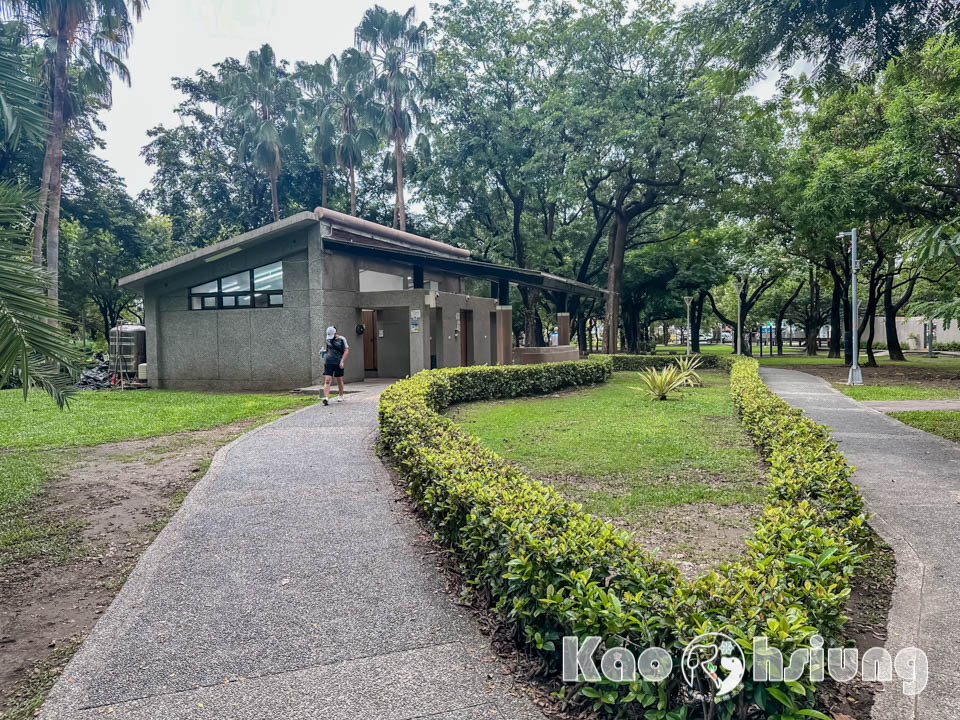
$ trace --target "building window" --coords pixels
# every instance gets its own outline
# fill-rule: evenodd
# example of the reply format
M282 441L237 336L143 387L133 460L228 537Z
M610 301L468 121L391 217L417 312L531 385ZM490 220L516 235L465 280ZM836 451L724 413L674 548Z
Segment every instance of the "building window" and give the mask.
M206 310L248 308L283 307L283 275L282 260L274 263L216 279L190 288L187 307L191 310Z

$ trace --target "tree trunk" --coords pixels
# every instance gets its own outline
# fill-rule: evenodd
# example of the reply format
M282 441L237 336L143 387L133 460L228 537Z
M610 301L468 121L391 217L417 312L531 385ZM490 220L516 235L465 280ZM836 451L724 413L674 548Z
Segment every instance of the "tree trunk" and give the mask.
M608 294L606 302L604 322L604 352L610 354L616 354L619 325L620 295L622 282L625 245L629 221L622 215L618 213L612 230L608 252L609 261L607 286Z
M890 360L900 362L906 361L898 336L896 325L896 318L897 314L893 299L893 273L888 273L885 279L883 295L885 327L886 341Z
M271 170L270 175L271 198L274 221L275 222L279 221L278 188L278 175L275 170Z
M542 324L539 320L537 309L539 304L540 292L539 288L529 288L524 291L521 288L521 294L523 298L525 315L524 320L524 330L525 338L524 345L528 347L543 347L542 328Z
M818 355L819 313L819 286L815 276L813 264L808 266L809 296L805 322L805 329L806 333L805 341L806 349L805 353L809 358Z
M64 110L68 92L68 81L67 70L68 48L65 36L58 40L54 71L53 112L51 122L51 146L52 162L50 178L49 203L49 210L46 247L47 251L47 266L51 276L49 296L55 303L59 303L59 238L62 186L62 166L64 137L66 132ZM54 321L55 326L60 324Z
M32 260L35 267L41 268L43 264L43 247L44 225L47 212L50 183L53 167L53 140L52 135L48 137L44 156L39 197L39 206L33 230Z
M355 168L351 165L349 169L350 179L350 213L353 217L357 215L356 177Z
M328 171L326 165L322 166L321 185L321 207L327 207L327 196L328 190L327 185Z
M841 351L842 331L841 324L841 310L843 291L842 286L834 279L831 301L830 334L828 358L839 358L842 356Z
M702 314L704 299L703 293L699 292L691 304L690 312L691 314L690 331L691 339L691 349L692 353L699 354L701 350L700 345L700 333L702 321Z
M400 231L406 231L406 215L404 197L403 157L404 157L403 141L399 129L395 138L396 185L396 202L397 218Z

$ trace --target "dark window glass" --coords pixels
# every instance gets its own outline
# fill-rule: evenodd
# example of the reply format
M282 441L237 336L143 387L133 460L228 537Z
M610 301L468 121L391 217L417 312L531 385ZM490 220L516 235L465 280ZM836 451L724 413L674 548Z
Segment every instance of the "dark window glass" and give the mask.
M282 260L274 263L227 276L190 288L188 299L188 307L192 310L201 310L225 308L276 307L283 307L283 275Z
M254 290L283 290L282 262L277 262L254 269L253 273L254 277Z
M250 274L248 270L244 272L225 277L221 279L221 292L226 293L248 291L250 290Z

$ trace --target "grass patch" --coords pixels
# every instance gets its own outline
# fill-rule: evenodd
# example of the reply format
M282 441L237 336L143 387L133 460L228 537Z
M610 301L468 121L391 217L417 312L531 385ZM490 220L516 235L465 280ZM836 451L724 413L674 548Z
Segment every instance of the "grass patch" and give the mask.
M0 448L16 448L31 449L88 446L210 428L286 409L301 407L315 402L312 397L285 395L241 394L221 394L152 390L121 392L82 392L71 402L69 409L62 412L42 393L32 393L25 403L20 390L0 391L0 414L5 418L0 428Z
M73 557L74 549L73 536L77 528L77 524L69 521L42 518L37 510L35 498L54 471L56 462L45 454L18 452L0 453L0 568L35 557L43 556L55 561L65 561Z
M930 411L909 411L890 413L890 416L908 425L955 442L960 442L960 411L942 410L932 410Z
M721 475L728 480L757 480L757 456L738 427L729 398L729 382L726 374L719 371L701 372L705 387L687 389L663 402L648 400L641 391L632 389L641 385L636 372L615 373L610 382L602 386L548 397L464 404L452 409L450 415L470 433L500 455L518 463L529 473L540 476L631 478L651 479Z
M635 530L655 525L658 512L682 506L716 506L751 505L762 502L765 495L760 458L737 423L729 395L729 376L721 371L703 371L703 388L689 388L663 402L652 400L636 389L641 384L635 372L617 372L606 385L547 397L466 404L450 409L449 415L494 452L520 465L527 473L552 484L565 495L583 504L584 510Z
M955 399L960 398L960 388L951 388L915 385L874 385L848 386L844 384L837 383L833 386L846 395L858 401L887 401Z

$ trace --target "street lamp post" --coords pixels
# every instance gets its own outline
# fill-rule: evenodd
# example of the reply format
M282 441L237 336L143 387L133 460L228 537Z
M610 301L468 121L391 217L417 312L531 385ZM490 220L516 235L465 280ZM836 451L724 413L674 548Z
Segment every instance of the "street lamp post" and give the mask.
M851 302L852 310L851 314L852 346L852 361L848 376L848 385L863 385L861 369L858 362L859 351L858 342L858 320L859 316L857 298L857 228L853 228L848 232L841 232L838 236L841 240L845 237L850 237L851 267Z
M742 355L742 332L741 323L742 319L741 302L741 295L744 285L744 280L734 280L734 286L737 296L737 312L736 335L736 355Z
M684 296L683 298L685 302L687 311L687 332L686 355L692 355L692 340L691 309L691 305L693 300L693 296Z

